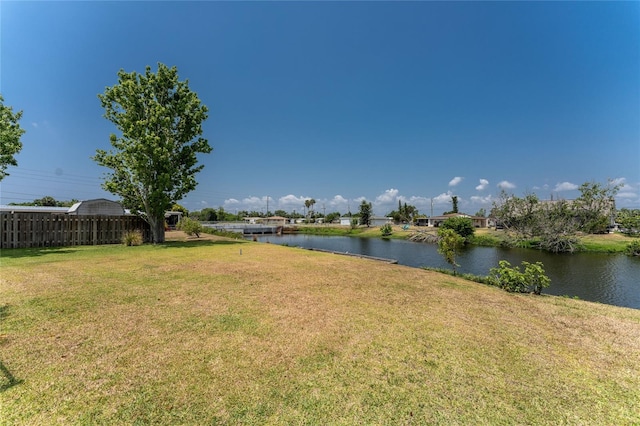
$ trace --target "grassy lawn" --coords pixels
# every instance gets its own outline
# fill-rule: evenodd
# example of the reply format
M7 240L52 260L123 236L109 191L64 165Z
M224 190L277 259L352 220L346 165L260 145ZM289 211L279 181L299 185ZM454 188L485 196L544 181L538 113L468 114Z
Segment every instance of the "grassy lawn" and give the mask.
M372 424L595 424L640 424L640 311L550 296L516 295L435 272L355 258L268 244L214 238L200 241L176 241L160 246L108 246L29 250L2 250L0 261L0 424Z

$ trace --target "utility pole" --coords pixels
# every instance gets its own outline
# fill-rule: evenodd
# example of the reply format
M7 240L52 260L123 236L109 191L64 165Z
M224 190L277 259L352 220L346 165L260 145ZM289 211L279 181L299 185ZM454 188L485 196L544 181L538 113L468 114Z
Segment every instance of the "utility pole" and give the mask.
M266 214L268 217L269 213L269 197L267 194L266 210Z

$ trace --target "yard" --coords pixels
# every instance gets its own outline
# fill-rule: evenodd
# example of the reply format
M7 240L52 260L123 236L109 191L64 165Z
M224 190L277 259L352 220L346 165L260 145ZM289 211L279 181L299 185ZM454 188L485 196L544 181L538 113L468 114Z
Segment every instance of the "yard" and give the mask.
M0 403L3 424L550 424L640 424L640 311L548 296L516 295L434 272L373 261L273 245L211 237L196 240L171 232L168 244L157 246L92 246L2 251L0 282Z

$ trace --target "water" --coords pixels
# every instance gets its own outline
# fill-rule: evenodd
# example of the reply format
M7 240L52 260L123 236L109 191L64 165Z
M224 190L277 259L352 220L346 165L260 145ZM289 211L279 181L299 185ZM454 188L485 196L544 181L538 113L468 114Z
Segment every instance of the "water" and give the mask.
M457 258L459 272L480 275L487 275L490 268L498 266L498 260L507 260L513 265L519 265L523 261L543 263L546 273L551 278L551 286L543 291L548 294L575 297L585 300L632 308L640 309L640 259L619 254L615 255L595 253L563 254L553 254L530 249L507 249L491 247L469 247L464 249ZM360 254L397 260L399 264L415 267L427 267L451 268L437 251L436 244L416 243L404 240L348 237L329 237L306 235L286 234L282 236L271 235L259 236L259 240L279 244Z

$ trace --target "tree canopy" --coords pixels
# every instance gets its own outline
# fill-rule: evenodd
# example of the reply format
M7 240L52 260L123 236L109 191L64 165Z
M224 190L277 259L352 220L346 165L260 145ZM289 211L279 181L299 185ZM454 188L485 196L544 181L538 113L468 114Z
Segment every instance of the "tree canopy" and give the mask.
M7 175L6 168L9 166L17 166L17 161L14 156L22 150L22 144L20 140L21 137L26 131L20 127L19 122L22 116L22 110L14 113L12 107L5 105L2 95L0 95L0 181Z
M121 135L112 134L109 140L113 149L109 151L98 149L93 159L100 165L111 169L102 185L104 189L121 197L124 206L141 215L148 221L151 227L153 242L160 243L164 241L164 213L196 187L195 175L205 166L197 164L197 153L209 153L212 149L206 139L202 138L202 123L207 117L208 110L195 93L189 89L188 80L179 81L177 68L159 63L156 74L147 65L145 73L118 71L118 84L106 88L104 94L98 95L105 112L104 116L116 126Z

